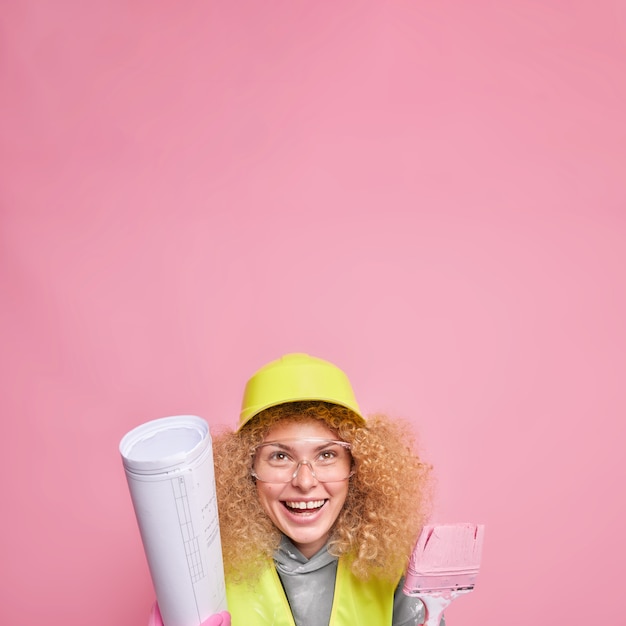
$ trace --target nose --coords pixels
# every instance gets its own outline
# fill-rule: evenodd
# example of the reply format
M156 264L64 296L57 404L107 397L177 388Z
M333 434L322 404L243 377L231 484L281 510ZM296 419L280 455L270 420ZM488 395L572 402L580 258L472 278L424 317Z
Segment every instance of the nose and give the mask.
M298 464L292 476L292 484L301 488L306 489L313 487L319 482L316 476L312 464L307 460L298 461ZM307 471L301 471L302 467L306 465L307 467Z

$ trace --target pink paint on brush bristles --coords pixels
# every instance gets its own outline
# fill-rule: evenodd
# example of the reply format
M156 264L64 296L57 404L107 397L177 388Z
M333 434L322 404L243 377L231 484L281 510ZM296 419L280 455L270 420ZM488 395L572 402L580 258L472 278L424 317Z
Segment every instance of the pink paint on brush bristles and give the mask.
M456 523L454 524L428 525L422 531L411 556L405 579L404 590L405 595L420 597L425 604L428 618L425 626L438 626L444 610L457 596L473 590L480 565L484 532L484 526L470 523Z

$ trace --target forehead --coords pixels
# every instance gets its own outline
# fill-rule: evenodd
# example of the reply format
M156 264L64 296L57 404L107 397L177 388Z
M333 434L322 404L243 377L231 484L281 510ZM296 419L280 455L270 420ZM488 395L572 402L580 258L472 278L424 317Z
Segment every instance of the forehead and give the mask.
M337 433L331 429L322 421L313 419L309 420L285 420L278 423L271 427L263 441L271 441L283 439L314 438L333 439L337 438Z

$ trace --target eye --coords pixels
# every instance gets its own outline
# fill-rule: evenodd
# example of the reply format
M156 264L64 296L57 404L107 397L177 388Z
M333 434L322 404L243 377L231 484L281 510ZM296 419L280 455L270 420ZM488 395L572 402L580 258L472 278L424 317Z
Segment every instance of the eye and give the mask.
M267 458L268 461L274 463L286 463L291 461L290 457L283 451L277 450L270 453Z
M333 449L327 449L320 452L318 456L318 461L321 462L326 463L334 461L337 459L338 455L337 451Z

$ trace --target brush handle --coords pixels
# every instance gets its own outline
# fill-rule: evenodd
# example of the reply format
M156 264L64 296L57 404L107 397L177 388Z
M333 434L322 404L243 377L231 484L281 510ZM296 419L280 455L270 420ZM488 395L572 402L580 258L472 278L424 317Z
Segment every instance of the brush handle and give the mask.
M426 620L423 626L440 626L441 620L445 609L449 606L453 599L451 596L439 594L433 595L420 594L419 596L426 608Z

